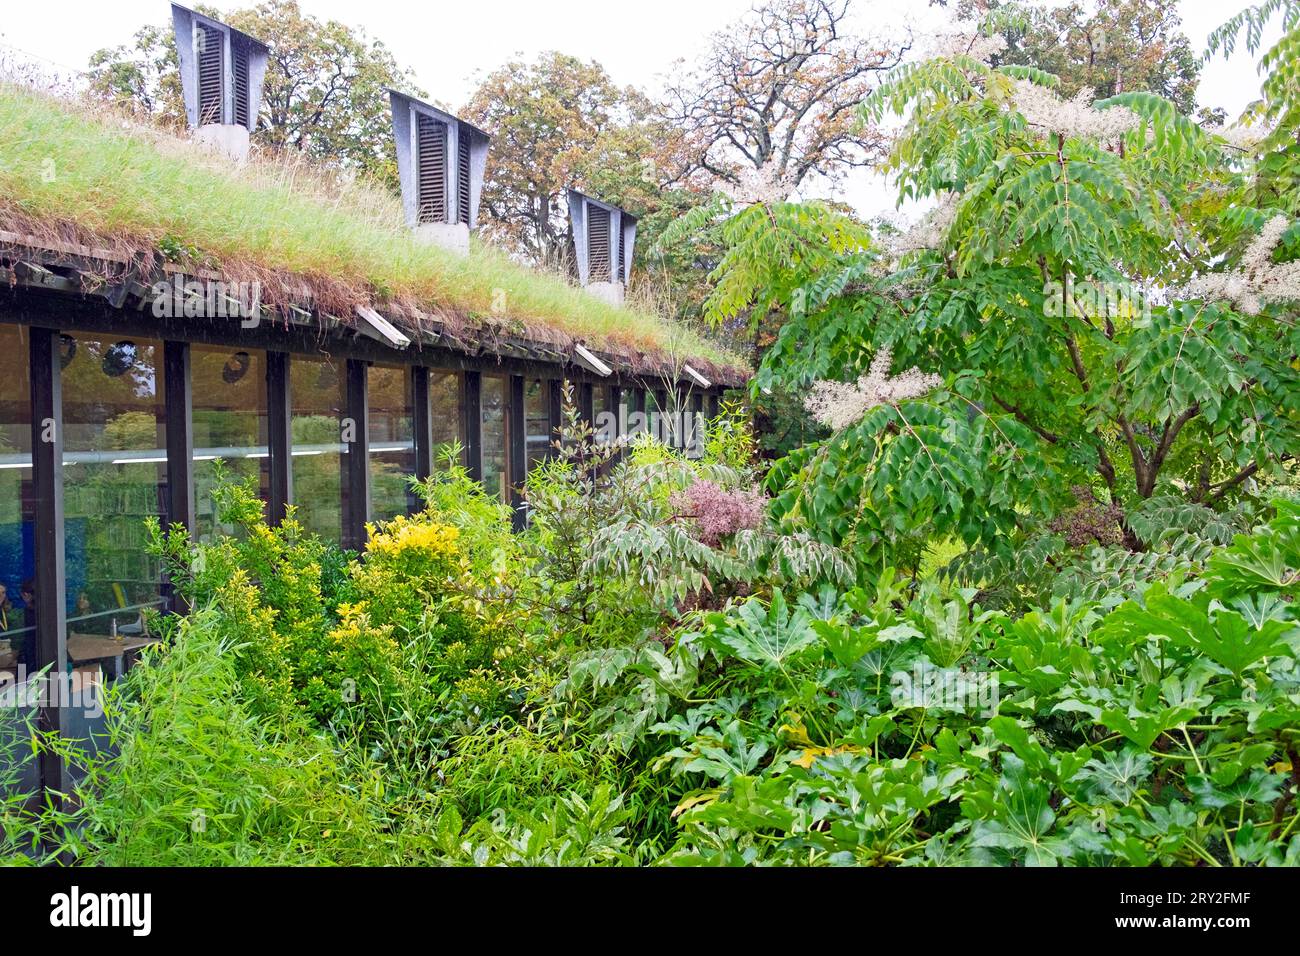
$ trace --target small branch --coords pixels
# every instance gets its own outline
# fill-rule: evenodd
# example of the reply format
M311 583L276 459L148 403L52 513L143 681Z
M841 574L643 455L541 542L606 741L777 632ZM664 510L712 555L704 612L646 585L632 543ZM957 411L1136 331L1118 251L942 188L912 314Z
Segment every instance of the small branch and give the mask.
M1210 486L1210 495L1205 499L1207 503L1217 502L1229 491L1254 475L1259 469L1258 462L1253 462L1243 468L1231 478Z

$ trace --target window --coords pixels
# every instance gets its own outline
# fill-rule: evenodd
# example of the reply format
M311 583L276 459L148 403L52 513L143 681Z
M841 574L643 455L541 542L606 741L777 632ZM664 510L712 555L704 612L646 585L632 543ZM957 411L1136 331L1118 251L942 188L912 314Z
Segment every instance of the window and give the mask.
M509 455L508 377L500 375L483 375L481 379L481 457L483 484L488 493L509 501Z
M88 686L116 677L132 653L151 640L142 611L163 604L161 567L146 551L145 517L156 516L165 527L168 519L165 509L167 473L162 343L148 339L105 337L74 333L63 336L62 407L64 427L65 566L67 610L67 650L74 688L84 692ZM91 727L78 723L79 710L72 708L70 736L84 739Z
M34 527L31 441L32 433L27 329L17 326L0 324L0 692L17 693L12 687L19 677L37 669L34 611L27 603L34 573ZM29 716L31 711L0 705L0 754L10 756L16 763L0 767L0 776L12 777L19 792L31 792L39 783L39 770L19 718Z
M543 460L548 456L551 444L551 427L549 410L550 400L549 382L539 379L533 379L528 381L525 387L525 413L527 469L531 470L535 462Z
M369 470L371 489L371 520L382 521L414 511L408 480L415 472L412 377L407 367L375 365L369 369Z
M342 440L346 414L346 387L343 361L334 362L329 359L294 355L290 361L292 460L292 496L297 518L306 530L334 542L339 541L342 531L342 455L345 450Z
M24 587L30 588L34 572L32 458L28 336L26 328L0 324L0 686L17 677L17 666L25 663L30 670L36 667L35 631L31 626L33 612L24 599Z
M194 344L191 348L193 442L193 472L195 495L195 532L199 541L210 540L217 532L232 533L234 528L218 523L212 496L218 466L224 469L229 478L252 484L264 501L269 497L268 401L265 351Z
M462 395L462 378L459 373L431 371L429 376L430 412L433 446L433 464L435 469L446 467L446 447L463 442L462 423L463 406Z
M612 409L610 398L610 387L602 385L593 385L593 419L592 423L594 438L597 442L612 443L617 439L617 419L610 416Z

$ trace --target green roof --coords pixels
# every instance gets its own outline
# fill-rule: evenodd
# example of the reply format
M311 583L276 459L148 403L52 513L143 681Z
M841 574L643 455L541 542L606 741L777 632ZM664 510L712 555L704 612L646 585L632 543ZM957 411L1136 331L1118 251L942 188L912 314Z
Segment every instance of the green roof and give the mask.
M302 302L304 289L318 312L350 317L358 305L372 305L398 323L417 328L426 316L449 330L475 330L565 347L580 341L643 372L687 362L725 383L737 383L749 374L743 363L693 330L636 308L608 305L556 275L528 267L477 241L467 257L416 240L405 224L399 199L376 185L330 174L304 161L255 157L240 167L177 136L128 119L108 109L81 105L13 84L0 84L0 229L38 240L111 249L120 257L139 262L166 260L192 272L215 273L231 281L260 282L264 308Z

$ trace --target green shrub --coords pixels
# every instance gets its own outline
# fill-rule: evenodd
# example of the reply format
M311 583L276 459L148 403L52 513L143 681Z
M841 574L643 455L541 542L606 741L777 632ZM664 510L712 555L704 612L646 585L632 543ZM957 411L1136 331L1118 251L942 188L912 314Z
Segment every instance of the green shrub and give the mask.
M402 852L378 824L378 780L345 776L331 746L299 716L271 721L245 698L234 647L222 636L221 614L212 607L197 610L179 625L174 642L131 670L122 689L111 696L107 712L113 756L80 756L88 775L76 791L74 823L62 831L61 848L80 863L112 866L353 864L397 862Z

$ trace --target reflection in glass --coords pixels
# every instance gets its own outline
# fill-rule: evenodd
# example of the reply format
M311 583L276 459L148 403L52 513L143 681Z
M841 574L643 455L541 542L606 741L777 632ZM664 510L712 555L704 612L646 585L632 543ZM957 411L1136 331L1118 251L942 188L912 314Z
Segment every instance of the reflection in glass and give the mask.
M212 498L216 467L219 461L231 478L252 483L264 501L269 497L268 407L265 352L194 344L191 348L195 506L195 528L198 540L209 540L218 532L233 533L234 527L218 526Z
M460 373L430 371L430 408L435 469L444 467L446 459L443 453L445 446L463 442L462 429L462 381Z
M295 355L290 360L292 459L292 495L297 519L306 530L330 541L339 542L342 531L342 456L346 447L341 443L343 419L346 415L344 364L332 362L328 359Z
M28 330L22 326L0 325L0 693L19 694L12 684L38 668L33 609L24 599L33 597L31 580L34 574L32 461ZM39 784L39 768L32 754L23 720L33 715L29 709L0 705L0 756L0 761L11 758L14 763L0 766L0 776L14 781L17 793L31 793Z
M69 358L63 370L65 561L67 586L69 654L75 665L84 657L77 652L78 637L143 633L142 608L161 604L161 571L157 561L146 553L145 517L156 516L166 525L165 496L167 476L161 342L145 339L104 339L73 332ZM91 654L86 660L100 660L104 655Z
M615 429L604 431L606 420L603 415L611 410L609 386L593 385L593 413L592 424L594 440L598 442L607 441L613 441L616 437Z
M481 381L481 432L483 484L488 493L508 501L509 493L508 456L508 380L506 376L483 375Z
M32 463L28 333L25 327L0 324L0 685L16 677L18 663L26 664L29 670L36 667L35 633L32 626L34 610L23 599L24 584L30 589L34 572Z
M545 459L550 451L549 389L547 382L539 379L528 380L525 386L525 398L526 454L527 467L530 472L535 462Z
M408 369L404 367L375 365L369 369L368 380L369 408L369 468L371 488L371 520L382 521L414 510L407 479L415 473L412 382Z

